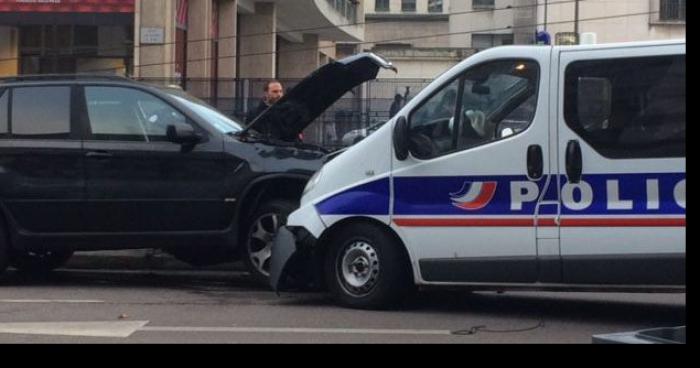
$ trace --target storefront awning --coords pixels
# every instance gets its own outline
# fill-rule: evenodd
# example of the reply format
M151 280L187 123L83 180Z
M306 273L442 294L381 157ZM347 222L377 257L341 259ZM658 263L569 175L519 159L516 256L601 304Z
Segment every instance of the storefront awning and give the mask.
M29 12L52 13L58 12L71 13L134 13L135 5L135 0L0 0L0 13L5 12Z

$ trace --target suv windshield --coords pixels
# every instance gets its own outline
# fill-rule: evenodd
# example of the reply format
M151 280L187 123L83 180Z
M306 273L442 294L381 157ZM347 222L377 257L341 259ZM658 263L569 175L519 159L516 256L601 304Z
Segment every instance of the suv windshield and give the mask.
M237 133L243 130L242 125L228 117L224 115L213 107L201 100L177 88L163 88L161 89L188 107L204 120L205 120L218 130L225 134Z

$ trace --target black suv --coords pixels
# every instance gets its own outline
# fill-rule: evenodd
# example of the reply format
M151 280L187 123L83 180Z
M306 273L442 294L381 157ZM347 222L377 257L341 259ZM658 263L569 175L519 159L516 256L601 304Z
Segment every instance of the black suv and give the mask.
M298 85L246 128L208 105L176 88L160 88L121 78L100 76L50 76L5 78L0 83L0 273L9 265L25 271L46 271L62 266L75 251L147 248L162 248L190 264L201 266L242 258L256 278L264 282L268 276L271 241L277 229L295 208L308 179L322 164L326 153L322 149L297 142L299 133L340 97L355 86L375 78L380 68L392 68L391 64L372 54L362 54L323 66Z

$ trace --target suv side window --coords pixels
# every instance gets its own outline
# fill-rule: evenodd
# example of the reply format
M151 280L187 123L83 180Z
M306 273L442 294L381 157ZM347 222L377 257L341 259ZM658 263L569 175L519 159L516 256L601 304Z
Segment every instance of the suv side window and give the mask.
M11 131L14 138L27 139L58 138L69 138L71 130L71 86L45 86L43 87L17 87L12 90Z
M474 67L436 93L411 114L409 131L411 153L418 159L430 159L456 151L468 149L502 139L525 130L531 123L534 118L536 108L539 77L539 67L536 62L525 60L499 60Z
M564 112L567 125L604 157L616 159L685 157L686 115L685 55L662 56L580 61L571 64L566 68L565 101Z
M187 124L187 118L164 101L148 93L131 88L104 86L86 86L84 89L92 137L101 140L115 140L148 142L155 141L166 141L167 126L173 124Z
M6 135L9 131L9 123L8 125L9 113L8 107L9 99L9 92L6 90L0 92L0 135Z

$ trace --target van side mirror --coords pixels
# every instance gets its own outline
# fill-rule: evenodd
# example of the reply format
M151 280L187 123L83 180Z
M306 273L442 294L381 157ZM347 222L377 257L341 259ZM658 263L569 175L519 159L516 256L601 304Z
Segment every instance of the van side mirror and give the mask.
M610 81L606 78L584 77L578 78L577 95L577 104L578 118L581 125L588 132L603 130L609 128L609 120L611 115L612 95L612 86Z
M196 133L193 127L188 124L176 124L169 124L166 129L166 134L168 141L178 144L181 144L183 147L188 146L192 147L202 141L202 137Z
M393 133L393 142L395 153L397 160L402 161L406 160L408 158L409 150L409 129L407 120L404 116L400 116L395 125Z

